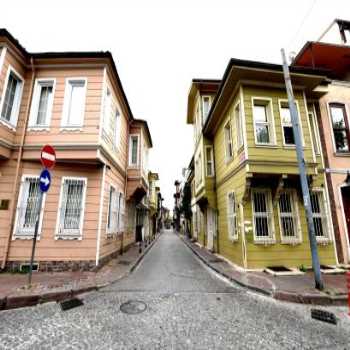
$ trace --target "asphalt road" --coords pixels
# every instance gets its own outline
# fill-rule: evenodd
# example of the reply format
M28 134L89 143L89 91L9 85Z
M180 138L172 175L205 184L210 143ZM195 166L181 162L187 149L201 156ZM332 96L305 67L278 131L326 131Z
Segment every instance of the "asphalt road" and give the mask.
M201 263L176 235L167 230L159 239L132 274L116 283L98 292L91 293L84 296L84 305L64 312L54 303L4 312L0 312L0 349L333 349L350 349L350 320L344 317L347 308L332 308L331 310L343 316L337 326L310 319L310 307L280 302L249 292L244 289L229 283L217 276ZM121 304L130 301L140 301L146 310L138 314L127 314L120 311ZM133 308L129 311L139 310Z

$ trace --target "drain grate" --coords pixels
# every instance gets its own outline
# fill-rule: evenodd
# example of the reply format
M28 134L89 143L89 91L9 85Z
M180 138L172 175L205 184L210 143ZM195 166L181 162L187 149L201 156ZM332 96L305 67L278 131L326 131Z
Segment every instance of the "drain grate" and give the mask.
M144 302L135 300L131 300L124 303L120 306L120 310L124 313L129 314L138 314L143 312L147 309L147 305Z
M311 309L311 317L318 320L336 325L337 324L337 320L334 314L330 312L324 310L316 309Z
M132 263L129 261L121 260L117 262L119 263L117 264L124 265L129 265Z
M83 301L77 298L73 298L71 299L65 300L59 303L62 311L64 311L80 306L84 305Z

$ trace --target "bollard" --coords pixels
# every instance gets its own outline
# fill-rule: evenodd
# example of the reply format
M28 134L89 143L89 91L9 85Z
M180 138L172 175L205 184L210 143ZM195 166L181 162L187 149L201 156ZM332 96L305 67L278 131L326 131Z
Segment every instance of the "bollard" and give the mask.
M347 272L347 279L348 295L348 299L349 313L349 317L350 315L350 272Z

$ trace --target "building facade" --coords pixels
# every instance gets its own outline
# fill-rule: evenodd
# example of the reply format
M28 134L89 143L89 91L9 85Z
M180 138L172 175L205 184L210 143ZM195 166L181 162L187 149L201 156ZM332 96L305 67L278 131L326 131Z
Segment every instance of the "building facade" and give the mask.
M148 129L146 122L141 122L143 127L139 128L140 122L134 119L110 52L29 53L4 28L0 33L0 228L0 256L3 268L19 268L29 262L37 212L40 210L38 237L35 260L39 270L93 269L135 241L136 225L131 218L136 209L129 179L131 168L136 169L138 164L133 164L135 148L139 154L147 153L152 144L149 133L145 138L129 139L140 129ZM38 208L40 161L40 150L45 143L55 147L57 162L51 173L52 182L49 192L43 196L42 207ZM145 165L143 171L148 173Z
M217 252L245 269L277 268L281 266L291 268L311 266L311 259L306 220L300 186L294 139L283 75L282 66L278 65L243 60L231 59L211 103L207 117L195 133L196 138L206 140L201 151L205 156L198 156L201 152L195 147L194 157L195 179L195 201L200 209L194 224L198 227L198 241L208 248ZM291 67L291 74L300 122L304 148L304 154L311 193L313 217L321 265L333 265L337 263L330 203L323 159L319 147L320 141L315 114L315 102L323 93L320 87L327 82L327 76L319 71L302 68ZM214 222L218 222L216 235L210 232L210 220L201 203L201 187L207 188L202 180L208 177L208 171L213 177L212 200L207 196L208 206L217 209ZM204 147L209 145L213 151L212 157ZM206 237L202 238L202 231Z

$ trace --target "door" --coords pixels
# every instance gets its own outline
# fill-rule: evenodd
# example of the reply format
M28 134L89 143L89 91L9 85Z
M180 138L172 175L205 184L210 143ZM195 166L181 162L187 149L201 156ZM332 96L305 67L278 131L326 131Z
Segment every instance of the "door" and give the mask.
M213 210L210 208L208 208L207 211L207 247L209 250L213 250L214 248L214 241L215 223L214 210Z
M346 186L341 188L342 198L344 211L344 215L346 222L347 228L347 232L349 240L350 242L350 186Z

